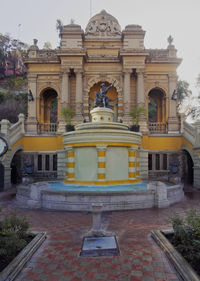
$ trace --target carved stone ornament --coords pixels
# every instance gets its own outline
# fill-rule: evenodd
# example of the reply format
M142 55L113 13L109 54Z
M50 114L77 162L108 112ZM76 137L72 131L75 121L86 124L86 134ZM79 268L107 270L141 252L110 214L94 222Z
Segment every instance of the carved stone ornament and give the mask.
M98 14L91 18L86 28L85 34L87 35L100 36L114 36L121 35L121 28L118 22L114 17L109 14L104 10L102 10L101 13Z

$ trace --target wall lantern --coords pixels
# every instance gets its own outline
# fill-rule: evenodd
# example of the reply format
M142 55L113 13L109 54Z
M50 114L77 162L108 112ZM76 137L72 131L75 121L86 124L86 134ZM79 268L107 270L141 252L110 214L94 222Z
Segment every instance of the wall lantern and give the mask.
M177 100L178 97L177 92L178 91L174 90L172 95L171 100Z
M28 100L29 102L34 101L34 98L31 90L29 90L28 95Z

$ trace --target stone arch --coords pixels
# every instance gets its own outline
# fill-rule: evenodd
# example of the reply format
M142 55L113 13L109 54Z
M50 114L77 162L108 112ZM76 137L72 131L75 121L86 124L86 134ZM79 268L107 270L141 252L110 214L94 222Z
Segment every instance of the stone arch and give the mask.
M17 145L13 150L9 150L6 154L6 157L3 159L2 164L4 167L4 189L7 188L7 189L10 188L11 184L11 164L13 159L17 152L21 151L25 150L24 149L23 145Z
M46 86L48 87L43 87L40 89L39 96L37 115L39 123L57 123L58 118L60 115L60 106L58 101L59 97L59 92L57 87ZM52 105L54 105L54 107L52 110Z
M186 156L185 163L184 180L185 183L191 185L193 184L194 180L194 171L195 159L199 159L200 162L200 160L199 158L194 156L194 154L190 148L185 145L183 145L182 148L183 152L185 152Z
M167 99L166 91L162 88L157 86L157 87L150 88L147 93L146 91L146 97L147 105L146 105L148 117L149 122L158 123L166 123L166 121L168 117L167 102L166 103Z
M5 169L3 163L0 162L0 192L4 190L4 179Z
M88 80L87 87L87 91L89 95L90 90L94 84L96 84L100 82L101 81L105 81L111 84L116 80L115 85L114 85L118 93L122 92L122 90L120 86L120 82L119 79L117 79L113 76L108 75L103 78L102 79L101 75L95 75L97 76L93 76Z
M60 98L60 87L57 86L53 84L48 82L49 83L45 83L40 86L38 90L38 96L40 97L43 92L47 89L50 88L56 91L59 98Z
M115 86L108 90L107 96L112 100L109 103L110 107L111 105L114 112L114 120L117 121L118 115L118 93L116 88ZM96 96L95 97L95 92L99 92L100 90L100 86L103 81L99 80L101 81L99 81L93 85L90 89L88 101L88 105L89 111L89 113L91 109L94 108L95 104L95 100ZM107 87L110 83L108 81L104 81L104 82Z
M22 177L21 156L20 152L24 151L23 150L23 146L22 145L18 145L12 152L10 161L11 175L11 183L14 184L20 183L22 181Z

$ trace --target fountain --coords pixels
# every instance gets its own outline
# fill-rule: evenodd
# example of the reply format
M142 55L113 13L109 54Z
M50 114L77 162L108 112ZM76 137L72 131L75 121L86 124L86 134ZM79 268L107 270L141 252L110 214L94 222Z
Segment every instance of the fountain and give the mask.
M63 137L64 149L58 152L58 165L59 173L63 174L64 178L63 182L39 182L27 185L20 185L17 189L17 201L20 206L31 208L41 208L57 210L80 211L92 211L92 204L101 204L104 211L135 209L139 209L156 207L160 208L168 206L183 199L183 187L181 184L173 186L158 182L145 183L141 181L140 170L141 161L140 156L142 137L141 133L133 132L128 130L128 126L122 123L113 122L114 112L109 106L106 96L106 92L110 86L106 88L103 85L100 93L96 93L96 107L91 112L92 122L78 124L75 131L64 133Z

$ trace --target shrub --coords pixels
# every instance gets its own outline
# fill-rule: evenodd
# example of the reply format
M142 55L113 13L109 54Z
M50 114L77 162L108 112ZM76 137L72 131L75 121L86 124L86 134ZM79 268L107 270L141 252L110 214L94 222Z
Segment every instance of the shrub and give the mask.
M11 215L6 217L2 220L0 222L0 271L12 260L13 260L16 255L26 246L33 237L30 233L28 233L29 224L26 219L25 217L19 218L17 216L15 212Z
M173 228L174 230L174 234L171 240L172 243L175 247L191 265L197 272L199 274L200 274L200 270L199 266L200 262L200 216L195 210L191 210L187 213L187 217L184 219L177 215L175 216L171 219Z

